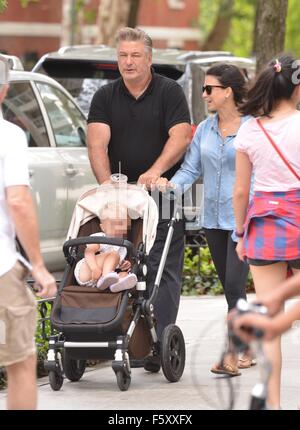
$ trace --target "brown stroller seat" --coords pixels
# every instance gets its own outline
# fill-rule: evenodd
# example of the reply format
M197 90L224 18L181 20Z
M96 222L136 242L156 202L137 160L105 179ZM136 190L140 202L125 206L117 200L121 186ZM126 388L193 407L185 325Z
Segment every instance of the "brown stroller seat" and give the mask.
M156 204L146 191L140 187L126 184L124 188L105 185L87 192L78 201L75 208L68 233L68 238L63 247L67 263L57 296L54 301L50 318L54 334L50 336L49 349L45 366L49 371L50 386L54 390L59 390L63 383L63 374L72 381L78 381L85 372L85 359L113 359L112 367L116 375L119 388L123 391L128 389L131 381L131 367L144 367L144 359L151 352L156 355L161 352L162 369L166 378L172 382L178 381L183 373L185 361L185 348L183 335L178 327L172 324L165 328L160 342L156 334L154 314L154 304L173 232L173 226L176 221L176 211L172 217L153 291L149 294L146 278L147 272L147 257L155 239L158 216L158 212ZM75 264L83 257L85 246L90 243L117 245L128 249L126 258L131 260L132 272L138 277L135 288L114 293L107 289L102 291L97 288L84 287L77 284L74 274ZM99 232L99 219L100 207L107 203L107 199L111 201L123 201L128 209L128 213L131 218L131 227L126 239L89 235Z

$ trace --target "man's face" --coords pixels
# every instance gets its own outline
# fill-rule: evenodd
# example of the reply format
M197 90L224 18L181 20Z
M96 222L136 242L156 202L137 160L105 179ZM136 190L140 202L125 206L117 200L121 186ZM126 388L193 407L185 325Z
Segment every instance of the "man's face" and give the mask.
M118 64L120 72L125 82L138 82L144 80L146 76L150 73L150 69L152 62L152 55L147 49L142 41L121 41L118 46Z

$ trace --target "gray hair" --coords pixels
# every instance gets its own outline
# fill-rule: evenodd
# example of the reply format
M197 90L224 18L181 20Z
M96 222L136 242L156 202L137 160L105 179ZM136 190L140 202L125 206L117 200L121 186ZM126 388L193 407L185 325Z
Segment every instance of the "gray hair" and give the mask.
M121 41L142 41L144 44L146 49L151 53L152 53L152 49L153 45L151 37L145 32L142 30L138 28L124 27L119 30L116 37L116 42L117 46Z
M8 83L9 71L9 63L7 59L3 56L0 53L0 86L4 85Z

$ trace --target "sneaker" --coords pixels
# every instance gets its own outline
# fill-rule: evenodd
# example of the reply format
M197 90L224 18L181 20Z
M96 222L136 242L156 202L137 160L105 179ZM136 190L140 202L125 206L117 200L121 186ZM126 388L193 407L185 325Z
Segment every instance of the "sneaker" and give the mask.
M113 284L118 282L119 278L118 274L115 272L110 272L102 276L101 276L97 282L97 283L96 287L100 290L104 290L111 286Z
M160 356L156 355L148 355L144 360L144 369L152 373L156 373L160 371L161 365L161 361Z
M122 278L119 278L118 276L119 281L110 285L110 290L115 293L119 292L124 290L133 288L136 284L137 282L137 278L135 274L128 274L128 275Z

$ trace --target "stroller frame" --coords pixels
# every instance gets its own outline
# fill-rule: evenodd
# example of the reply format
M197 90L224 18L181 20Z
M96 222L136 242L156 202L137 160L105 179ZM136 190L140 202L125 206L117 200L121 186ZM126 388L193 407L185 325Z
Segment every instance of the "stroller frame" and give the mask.
M143 242L135 251L132 243L127 240L102 237L83 237L67 240L63 246L63 250L67 264L58 294L62 292L70 269L74 263L79 246L88 243L109 244L126 247L129 255L133 257L133 271L138 279L136 287L137 295L134 299L134 315L125 334L114 340L103 342L76 342L63 340L62 333L50 335L49 346L45 367L49 372L49 377L51 388L56 391L60 389L63 383L64 375L71 381L79 381L85 370L85 360L68 358L68 349L95 349L111 349L115 350L112 368L115 373L119 389L124 392L129 388L131 381L131 368L144 367L144 360L130 360L128 350L130 340L140 319L144 317L153 341L151 347L153 356L160 356L162 369L166 379L172 382L176 382L181 378L185 364L185 345L183 335L179 327L173 324L168 325L164 330L159 342L155 328L154 307L172 238L175 224L179 219L178 204L175 198L173 213L169 222L167 235L152 292L149 298L145 298L147 268ZM120 306L126 306L131 293L129 289L122 293L122 301ZM160 365L147 370L157 373L160 369Z

